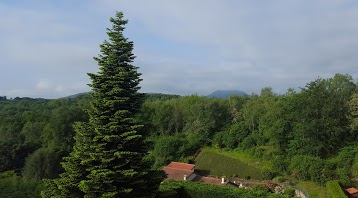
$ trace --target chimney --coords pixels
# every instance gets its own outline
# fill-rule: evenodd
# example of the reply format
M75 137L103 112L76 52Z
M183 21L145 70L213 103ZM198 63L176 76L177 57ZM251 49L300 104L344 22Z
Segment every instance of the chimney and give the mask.
M187 180L187 175L184 175L183 181L184 179L184 181Z
M225 178L223 176L222 179L221 183L224 184L225 182Z

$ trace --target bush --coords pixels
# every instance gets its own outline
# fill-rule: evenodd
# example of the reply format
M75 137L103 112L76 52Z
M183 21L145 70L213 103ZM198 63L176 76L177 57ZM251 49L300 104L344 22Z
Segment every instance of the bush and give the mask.
M271 170L266 169L261 172L263 176L263 179L268 180L272 180L276 175L276 173Z
M225 197L240 198L244 197L247 198L255 198L259 197L266 198L264 197L275 198L283 198L287 196L285 196L276 194L268 192L266 188L259 189L255 191L251 190L223 186L219 186L198 182L176 181L168 181L161 184L160 188L160 192L155 198L164 198L164 192L168 193L169 197L173 198L177 197L184 198L227 198ZM176 194L172 194L172 190L176 192Z
M332 198L347 198L347 197L344 193L338 182L339 181L333 180L335 181L328 181L326 184L327 191L329 196Z
M350 186L351 182L349 179L349 170L348 170L345 168L337 168L336 172L339 179L339 183L343 185L344 186Z
M296 190L292 188L288 188L284 190L284 195L285 195L289 197L296 197L295 191Z
M16 175L13 171L9 171L0 174L0 197L3 198L14 198L12 197L21 198L41 198L40 193L44 188L44 186L41 180L31 179L25 179L21 177Z
M268 186L261 184L257 184L253 185L252 189L258 191L270 192L270 190Z
M284 177L282 176L278 176L274 178L273 181L275 182L282 183L288 180Z
M288 168L288 163L286 158L282 155L278 155L274 157L272 161L273 165L273 169L278 172L286 172Z

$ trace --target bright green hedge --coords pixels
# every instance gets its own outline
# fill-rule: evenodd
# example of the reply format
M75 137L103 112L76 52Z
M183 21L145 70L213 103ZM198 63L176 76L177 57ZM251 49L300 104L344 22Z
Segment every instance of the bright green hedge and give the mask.
M259 198L257 197L264 198L284 198L288 197L284 195L280 195L268 192L242 189L236 187L232 187L218 186L199 182L179 181L168 181L161 184L159 193L156 198L166 198L164 197L173 198L228 198L226 197L235 198Z
M214 176L225 176L230 177L236 175L242 178L249 178L253 179L262 180L263 176L260 169L248 165L248 164L244 163L239 160L220 154L213 152L209 150L204 150L196 157L196 165L195 169L200 171L200 170Z
M332 181L328 181L326 184L327 191L329 196L332 198L347 198L347 197L340 186L338 182L339 181L334 180Z

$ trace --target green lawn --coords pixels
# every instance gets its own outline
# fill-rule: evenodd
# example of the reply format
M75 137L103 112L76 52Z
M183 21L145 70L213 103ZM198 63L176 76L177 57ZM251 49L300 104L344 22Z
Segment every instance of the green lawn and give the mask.
M244 152L239 150L231 151L225 151L213 148L204 148L199 154L196 159L196 170L203 170L210 175L219 177L223 176L230 177L235 174L242 178L249 176L253 179L261 180L262 176L261 171L265 169L272 169L272 165L270 162L266 162L260 159L254 157ZM308 181L296 181L293 183L297 183L296 187L309 195L309 197L316 198L327 198L327 191L325 187L318 184L314 182Z
M196 170L202 171L210 175L219 177L223 176L230 177L236 175L242 178L246 178L249 177L253 179L261 180L262 178L261 170L258 168L241 161L241 160L237 159L238 155L234 155L235 159L225 152L220 152L215 149L205 148L199 154L196 159Z
M327 191L325 187L323 186L321 186L314 182L308 181L299 181L296 187L301 190L302 190L307 193L309 197L316 198L327 198Z
M272 168L272 163L263 160L255 157L250 154L238 149L237 149L233 151L228 151L211 148L205 148L205 149L233 158L245 163L256 168L261 169L259 170L267 169L271 170Z

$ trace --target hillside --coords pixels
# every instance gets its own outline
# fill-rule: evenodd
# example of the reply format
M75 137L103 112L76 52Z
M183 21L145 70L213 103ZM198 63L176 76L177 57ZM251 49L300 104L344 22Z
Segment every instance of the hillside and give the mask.
M208 95L207 96L207 97L212 98L227 98L232 95L236 95L241 96L248 95L248 94L240 90L218 90Z

